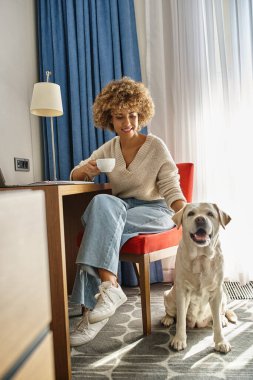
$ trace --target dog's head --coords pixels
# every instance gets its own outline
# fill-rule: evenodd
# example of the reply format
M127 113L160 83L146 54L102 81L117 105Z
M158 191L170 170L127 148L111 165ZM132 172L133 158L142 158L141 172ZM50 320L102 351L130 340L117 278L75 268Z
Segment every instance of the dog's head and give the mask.
M218 234L220 224L224 229L231 219L230 216L218 208L217 204L205 203L189 203L172 217L172 218L178 228L182 225L183 227L183 233L186 238L193 242L196 246L201 247L205 247L210 245L212 240L213 242Z

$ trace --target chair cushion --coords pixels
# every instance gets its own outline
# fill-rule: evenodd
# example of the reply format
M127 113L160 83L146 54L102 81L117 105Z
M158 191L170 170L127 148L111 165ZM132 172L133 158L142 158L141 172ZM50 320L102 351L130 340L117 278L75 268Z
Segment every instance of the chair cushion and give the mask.
M151 234L141 234L130 239L123 245L121 249L120 254L129 253L139 255L146 254L155 251L171 247L178 245L182 235L182 228L178 229L175 227L172 229L164 232Z

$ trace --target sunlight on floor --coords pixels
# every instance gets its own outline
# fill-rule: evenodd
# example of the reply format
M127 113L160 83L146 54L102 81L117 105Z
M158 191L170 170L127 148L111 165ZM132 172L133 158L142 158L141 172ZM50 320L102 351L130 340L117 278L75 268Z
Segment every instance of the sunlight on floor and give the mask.
M224 334L229 341L230 341L240 334L244 332L246 330L250 329L250 325L251 327L253 323L251 322L237 322L237 324L235 325L233 330L229 331L228 332L224 331Z
M235 337L242 333L246 330L250 329L251 325L253 325L253 323L249 322L245 322L241 323L239 322L235 325L230 325L230 329L226 331L226 328L224 328L223 333L227 340L231 342ZM182 360L185 360L192 356L197 354L209 347L213 345L213 335L209 335L196 344L192 346L189 350L185 355ZM249 354L248 351L251 350L253 351L253 348L251 348L247 350L241 355L242 357L242 361L245 357L244 355L245 353L247 358ZM195 363L192 368L194 368L198 366L202 363L203 360L206 360L206 358L203 359ZM190 344L190 342L187 343ZM245 359L244 362L245 364Z
M216 355L216 353L211 353L199 360L191 366L191 369L197 368L202 366L203 364L208 363L209 363L209 367L210 369L215 367L217 366L217 362L216 364L215 359L212 364L211 366L210 363L209 359Z
M197 344L193 345L183 358L182 360L185 360L194 355L204 350L210 346L211 346L213 342L212 335L210 335L201 340ZM187 343L190 344L190 342Z
M233 370L238 370L244 368L248 363L252 362L253 356L253 345L251 345L251 346L235 359L233 362L227 364L226 369Z
M141 338L135 342L124 347L110 354L104 358L96 362L91 364L89 367L92 368L96 368L100 366L104 365L114 359L119 358L119 356L123 355L125 354L136 346L141 342L143 338Z

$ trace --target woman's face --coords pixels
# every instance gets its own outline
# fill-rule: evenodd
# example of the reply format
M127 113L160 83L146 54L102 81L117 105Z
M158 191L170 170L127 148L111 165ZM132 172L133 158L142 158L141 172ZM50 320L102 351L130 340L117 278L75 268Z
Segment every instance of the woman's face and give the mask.
M138 113L136 112L131 112L131 110L124 110L120 109L122 110L116 110L112 112L112 123L114 127L114 129L117 135L121 137L130 137L138 133Z

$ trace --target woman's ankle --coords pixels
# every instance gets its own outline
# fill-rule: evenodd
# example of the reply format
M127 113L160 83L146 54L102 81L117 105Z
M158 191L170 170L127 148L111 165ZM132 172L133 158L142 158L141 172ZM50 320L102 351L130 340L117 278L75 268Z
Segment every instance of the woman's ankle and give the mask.
M101 282L105 282L109 281L111 282L113 286L117 287L118 285L117 281L117 277L111 272L107 271L109 270L102 269L98 269L98 273L101 280Z
M85 305L81 305L82 316L84 316L91 310L89 308L85 307Z

